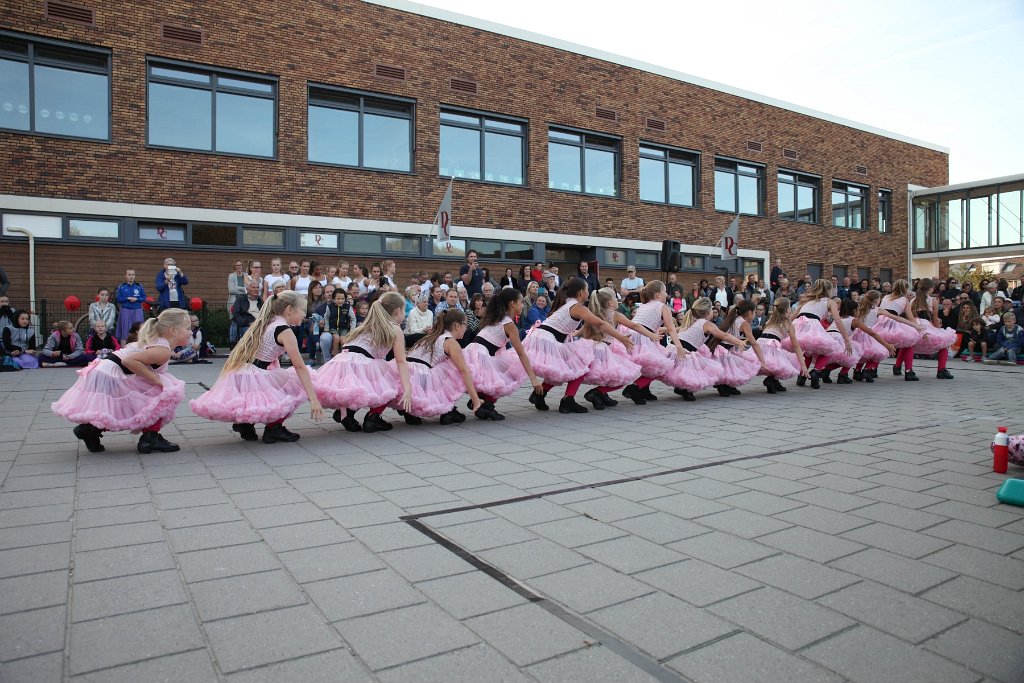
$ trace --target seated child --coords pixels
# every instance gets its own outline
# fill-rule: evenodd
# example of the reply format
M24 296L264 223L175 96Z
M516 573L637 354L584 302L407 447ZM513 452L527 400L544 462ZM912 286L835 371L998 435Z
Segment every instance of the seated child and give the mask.
M40 355L40 367L51 367L84 366L89 362L86 356L84 346L81 339L70 322L66 321L59 321L55 324L53 333L48 338Z
M103 319L98 319L93 322L93 334L87 339L85 347L86 357L89 361L99 358L106 358L108 354L121 348L120 344L114 336L107 331L107 324Z
M986 357L988 353L988 345L986 325L984 319L980 317L976 317L970 322L970 326L965 336L967 353L964 357L964 361L971 362L979 351L982 358Z
M995 350L984 360L986 364L1016 365L1017 356L1021 351L1022 343L1024 343L1024 330L1016 324L1016 316L1012 313L1004 313L1003 318L1003 325L997 331Z
M35 335L30 322L30 315L28 311L14 312L13 326L3 328L2 335L2 344L0 344L0 371L15 371L21 369L31 369L40 367L37 355Z
M191 326L188 344L175 348L171 355L171 364L181 364L187 362L198 364L208 364L211 362L203 357L209 355L209 351L204 341L204 335L197 316L193 314L190 318L190 324Z

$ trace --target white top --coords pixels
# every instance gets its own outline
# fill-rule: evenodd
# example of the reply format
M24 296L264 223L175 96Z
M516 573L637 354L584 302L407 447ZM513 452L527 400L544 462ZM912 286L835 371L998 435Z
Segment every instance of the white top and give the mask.
M728 307L728 295L724 287L716 289L715 300L719 302L723 308Z
M878 317L878 312L877 308L871 308L866 315L864 320L864 324L869 327L873 327L877 323Z
M542 324L543 325L565 335L570 335L581 326L583 322L571 316L571 307L579 303L575 298L568 298L563 306L550 315Z
M336 276L332 279L332 283L337 287L342 287L347 291L348 286L352 281L350 277L340 278Z
M493 345L503 349L509 340L504 330L504 325L514 322L511 317L506 315L501 321L496 324L485 327L479 330L476 336Z
M689 327L679 332L678 336L681 342L685 341L697 350L706 343L707 336L704 330L706 320L698 319Z
M428 309L420 312L419 308L414 306L408 314L406 318L406 329L409 334L425 333L430 328L433 323L433 312Z
M811 314L816 316L820 319L825 319L828 314L828 305L830 300L826 298L821 298L816 300L807 302L799 308L799 314Z
M283 275L271 275L264 276L265 294L272 295L274 287L279 283L284 284L286 289L289 282L289 278Z
M294 291L298 292L304 295L308 295L308 291L312 278L308 276L296 276Z
M621 288L627 291L633 291L641 289L646 284L642 278L636 277L628 278L628 277L621 280Z
M894 311L897 315L902 315L908 305L908 301L905 296L896 297L893 295L888 295L883 297L880 306L882 308L890 311Z
M449 358L444 349L444 344L447 340L452 338L451 333L445 332L436 339L432 348L425 348L422 346L416 346L407 354L410 359L415 358L427 362L431 367L435 367L442 362Z
M633 322L641 325L653 332L657 330L661 326L662 320L662 311L665 305L661 301L653 300L640 304L633 316Z

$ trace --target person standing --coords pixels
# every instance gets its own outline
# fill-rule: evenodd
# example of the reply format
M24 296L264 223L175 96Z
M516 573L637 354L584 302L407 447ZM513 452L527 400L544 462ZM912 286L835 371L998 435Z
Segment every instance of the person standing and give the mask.
M474 294L482 294L482 289L484 281L484 274L483 270L478 263L478 252L474 249L470 249L466 255L467 263L460 267L459 275L466 288L468 294L471 298Z
M261 292L264 299L266 299L273 295L274 287L279 283L286 286L291 279L282 272L282 263L280 258L273 258L271 261L271 273L264 277L264 286Z
M637 277L636 272L636 267L628 264L625 278L620 282L620 293L623 298L636 291L638 297L645 284L643 278Z
M715 279L715 286L711 290L709 296L712 302L718 302L723 310L725 310L732 306L735 296L735 292L733 288L726 286L726 282L724 276L717 276Z
M597 275L591 272L590 273L589 262L585 260L582 260L579 265L577 277L587 282L589 291L594 292L601 288Z
M8 277L4 268L0 266L0 295L4 295L7 291L10 285L10 281Z
M120 309L117 321L115 336L120 340L122 344L126 343L132 326L137 323L141 324L145 318L142 303L146 301L146 295L143 286L136 282L136 273L134 269L127 269L125 273L125 282L120 285L116 291L115 299Z
M164 260L164 269L158 272L156 276L156 288L159 294L158 304L161 310L172 308L187 309L188 301L183 286L188 284L189 280L177 266L175 259L169 257Z
M233 314L234 305L237 301L245 296L247 291L246 282L246 277L243 261L237 258L234 264L234 271L227 277L227 289L228 293L227 306L227 310ZM237 326L233 316L229 329L229 342L233 344L239 337Z
M775 258L773 267L770 272L770 288L773 290L778 287L780 279L784 274L782 270L781 259Z

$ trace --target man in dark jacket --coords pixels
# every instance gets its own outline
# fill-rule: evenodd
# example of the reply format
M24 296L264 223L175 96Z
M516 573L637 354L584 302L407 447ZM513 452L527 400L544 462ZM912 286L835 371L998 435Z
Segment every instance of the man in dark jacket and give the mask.
M189 302L182 285L188 284L189 280L176 265L175 259L167 257L164 261L164 269L158 272L155 279L156 288L159 295L158 303L160 310L171 308L189 309Z
M232 319L238 330L238 339L241 339L249 327L254 323L263 302L259 293L259 283L253 278L246 286L246 297L238 296L232 306Z
M580 262L577 277L586 281L590 292L593 292L600 288L598 277L589 271L589 262L584 260Z

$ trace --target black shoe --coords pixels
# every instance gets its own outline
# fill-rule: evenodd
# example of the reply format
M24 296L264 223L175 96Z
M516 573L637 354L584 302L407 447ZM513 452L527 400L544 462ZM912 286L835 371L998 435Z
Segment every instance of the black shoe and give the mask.
M878 372L877 368L873 368L871 371L871 377L874 379L878 379Z
M786 392L787 388L776 378L773 377L772 380L775 387L776 391L781 392Z
M836 381L837 384L852 384L853 382L847 374L839 374Z
M467 418L466 415L457 410L453 408L452 412L452 416L455 422L456 423L460 424L465 422Z
M855 369L853 373L853 378L852 376L853 381L857 381L858 382L863 381L864 377L864 371Z
M718 384L714 386L718 392L720 396L727 397L731 396L729 389L726 385Z
M894 366L893 369L893 375L896 376L901 376L902 374L902 369L899 367Z
M455 411L453 407L453 410L440 416L440 424L444 426L448 426L454 424L458 424L453 414Z
M483 406L475 412L475 416L479 419L497 421L503 421L506 417L497 411L496 410L494 404L490 402L484 402Z
M559 406L559 412L564 414L575 413L587 413L588 409L585 407L578 404L573 397L566 396L561 399Z
M673 392L680 396L686 401L695 401L696 399L694 395L691 391L685 389L677 388Z
M618 405L618 401L612 398L607 393L599 392L599 394L604 405L608 407L614 407Z
M796 381L797 386L802 387L806 385L807 380L807 376L805 375L799 375Z
M652 393L650 389L650 384L642 389L640 389L640 393L643 398L649 401L654 401L658 400L657 396Z
M954 379L954 376L946 369L942 369L937 372L937 379Z
M137 451L142 454L146 454L150 453L154 450L165 453L170 452L176 452L180 450L179 446L166 440L157 432L146 431L142 433L137 447Z
M595 410L605 410L605 404L601 396L601 393L595 388L585 392L584 399L590 402L593 406Z
M383 419L381 415L374 413L368 413L364 419L362 427L364 432L371 433L378 431L388 431L394 427Z
M334 419L340 422L348 432L358 432L362 431L362 427L355 417L355 411L351 410L346 410L346 417L343 419L339 419L340 411L336 410Z
M423 422L422 418L403 411L403 416L406 423L412 425L417 426L422 424Z
M741 395L741 391L738 388L729 386L728 389L730 395L735 396Z
M262 438L263 443L268 444L272 444L278 442L293 442L299 440L299 435L284 429L282 425L270 426L268 425L265 429Z
M623 396L632 400L637 405L645 405L647 401L643 396L640 389L634 384L630 384L623 389Z
M904 377L904 381L919 381L919 379L916 375L916 373L912 371L907 371Z
M249 423L236 423L232 425L232 430L239 434L242 439L248 441L255 441L259 438L256 432L254 425Z
M153 432L146 432L142 432L142 433L137 444L137 452L141 454L147 454L151 453L153 449L152 444L152 436Z
M817 370L811 370L809 374L810 380L810 384L811 388L816 390L820 388L820 376Z
M873 376L869 374L865 374L864 377L864 382L867 383L874 383L875 380Z
M549 408L545 401L546 392L543 394L538 394L535 392L531 392L529 399L530 403L535 406L538 411L547 411Z
M763 383L767 390L768 394L776 394L777 390L774 384L772 377L766 377L763 382Z
M833 383L829 370L825 370L818 374L822 383L829 384Z
M88 451L93 453L106 451L100 440L101 430L90 424L80 424L73 428L74 435L78 438L83 441Z
M332 419L336 422L343 423L343 419L341 415L341 409L335 409L332 414Z

